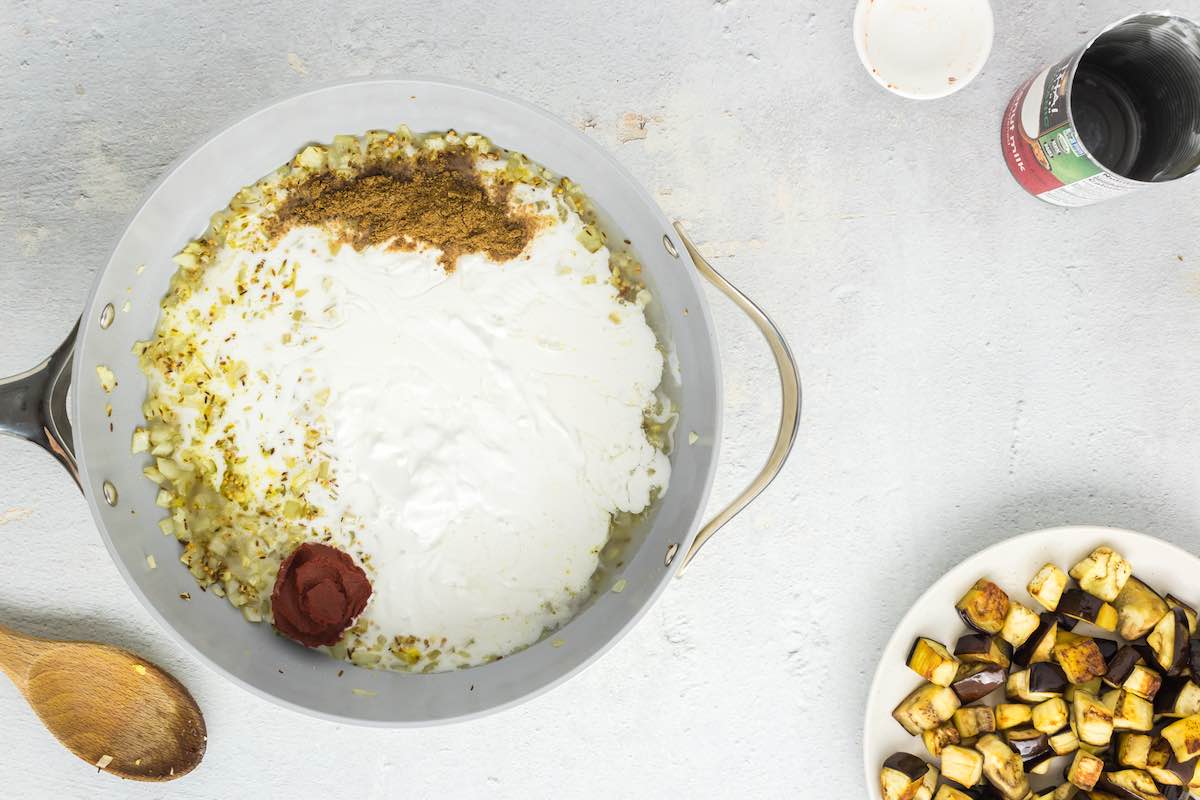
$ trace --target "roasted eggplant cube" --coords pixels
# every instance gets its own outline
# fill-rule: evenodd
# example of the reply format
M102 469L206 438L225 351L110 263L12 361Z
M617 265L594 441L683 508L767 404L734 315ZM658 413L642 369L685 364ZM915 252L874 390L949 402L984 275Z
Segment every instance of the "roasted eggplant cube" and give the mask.
M1003 641L985 634L969 634L963 636L956 642L954 654L962 663L978 663L994 665L1007 669L1011 664L1011 660Z
M1010 673L1006 686L1006 694L1010 700L1018 699L1028 703L1037 704L1063 694L1069 684L1064 673L1057 664L1039 663L1032 666L1028 669Z
M884 800L914 800L918 792L923 786L932 767L920 758L906 753L895 753L885 761L881 770L880 781L881 789Z
M1067 589L1059 604L1058 614L1073 619L1090 623L1105 630L1114 631L1117 627L1119 618L1115 607L1100 599L1079 589Z
M1110 658L1106 662L1106 671L1103 677L1104 682L1113 687L1120 687L1130 676L1141 659L1137 651L1132 647L1124 645Z
M949 720L961 704L956 694L951 689L927 683L917 688L900 703L893 712L893 716L910 735L918 735L924 731L932 729Z
M1079 797L1080 790L1075 785L1068 783L1064 783L1056 788L1050 798L1050 800L1074 800ZM1046 800L1045 796L1038 798L1038 800Z
M1072 703L1072 724L1081 743L1100 747L1107 746L1111 740L1114 728L1114 710L1102 702L1100 698L1087 693L1077 692Z
M952 722L948 722L922 733L922 739L928 753L934 758L940 757L945 747L959 744L961 740L958 730Z
M1031 723L1034 707L1026 704L1000 703L995 708L995 713L997 729L1006 730L1019 727Z
M1003 627L1000 634L1001 638L1014 647L1018 647L1025 643L1038 628L1040 624L1040 617L1036 612L1017 602L1010 602L1009 610Z
M1082 684L1074 685L1069 686L1067 690L1064 694L1064 698L1069 702L1073 701L1074 697L1077 692L1083 692L1099 696L1101 693L1104 685L1101 679L1097 678Z
M1176 772L1169 768L1176 760L1171 745L1161 736L1152 742L1150 749L1147 754L1147 761L1145 769L1152 774L1159 783L1165 785L1180 785L1184 782Z
M1126 679L1122 682L1121 687L1130 693L1147 700L1154 701L1162 685L1162 678L1158 672L1138 663L1132 670Z
M1074 731L1068 728L1054 735L1049 737L1049 742L1052 749L1057 756L1064 756L1073 753L1079 749L1079 741Z
M957 746L948 746L943 750L941 765L942 776L968 788L976 786L982 780L984 759L982 754L973 749Z
M1120 797L1136 800L1164 800L1151 774L1139 769L1126 769L1115 771L1108 771L1103 774L1098 784L1099 788L1113 793Z
M1161 733L1162 737L1172 748L1175 758L1182 762L1187 762L1200 756L1200 713L1179 720L1163 729Z
M1002 631L1009 608L1009 597L999 586L987 579L981 579L956 603L956 608L964 622L970 627L980 632L995 635Z
M1082 750L1078 750L1067 772L1067 780L1073 785L1085 791L1090 791L1096 787L1104 770L1103 759Z
M994 788L1007 800L1022 800L1031 792L1020 756L1001 739L993 734L982 736L975 746L984 758L983 775Z
M1030 595L1048 611L1052 612L1056 610L1060 599L1068 583L1068 576L1060 568L1053 564L1047 563L1038 572L1028 584L1027 589Z
M1011 662L1021 667L1027 667L1034 663L1050 661L1052 657L1052 650L1057 641L1057 635L1059 628L1059 619L1056 614L1044 613L1040 616L1039 626L1031 636L1019 647L1014 649Z
M979 701L1005 684L1007 673L1002 667L986 664L964 664L960 667L958 675L951 687L964 705Z
M1197 632L1198 617L1196 609L1191 605L1180 600L1172 595L1168 594L1165 600L1169 608L1173 609L1178 608L1183 610L1188 621L1189 631L1189 636L1195 636Z
M1053 649L1052 654L1054 660L1062 669L1071 684L1082 684L1104 675L1107 671L1107 665L1097 643L1090 638L1082 637L1074 641L1057 644Z
M1194 680L1185 676L1177 676L1166 679L1154 700L1156 713L1166 717L1178 718L1200 714L1200 688Z
M1021 758L1026 770L1030 770L1032 766L1039 764L1055 756L1050 744L1048 735L1033 728L1026 728L1007 731L1004 736L1007 743Z
M1061 698L1053 698L1040 704L1033 709L1032 718L1032 724L1035 729L1045 734L1054 734L1066 727L1069 722L1069 710L1065 701Z
M1146 768L1153 740L1151 736L1137 733L1125 733L1118 736L1117 749L1117 762L1122 765L1142 769Z
M949 652L945 646L931 639L921 637L916 640L910 651L907 661L909 667L928 682L948 688L956 677L960 664L959 660Z
M1135 576L1130 578L1122 591L1113 602L1118 614L1119 622L1118 631L1123 638L1130 641L1140 639L1150 632L1169 610L1165 600L1146 584Z
M1146 638L1147 645L1152 649L1158 665L1169 675L1179 675L1186 666L1187 647L1189 634L1187 618L1182 608L1174 608L1164 616Z
M972 706L958 709L953 715L953 723L958 731L961 740L973 739L984 733L993 733L996 729L996 723L993 709L986 706Z
M1101 547L1095 549L1092 553L1069 570L1070 576L1076 579L1084 591L1107 602L1115 600L1131 576L1132 568L1129 562L1109 547Z
M1107 706L1113 708L1114 730L1119 731L1130 731L1143 732L1150 731L1153 727L1154 715L1153 704L1144 699L1125 691L1115 689L1102 696L1101 701Z

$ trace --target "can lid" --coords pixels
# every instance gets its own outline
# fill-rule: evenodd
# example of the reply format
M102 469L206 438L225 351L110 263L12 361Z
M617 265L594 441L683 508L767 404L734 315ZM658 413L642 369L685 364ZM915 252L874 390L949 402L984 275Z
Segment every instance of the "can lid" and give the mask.
M856 47L863 64L878 83L897 95L912 99L933 99L946 96L960 90L980 73L991 51L994 34L994 20L989 0L860 0L855 14L854 33Z

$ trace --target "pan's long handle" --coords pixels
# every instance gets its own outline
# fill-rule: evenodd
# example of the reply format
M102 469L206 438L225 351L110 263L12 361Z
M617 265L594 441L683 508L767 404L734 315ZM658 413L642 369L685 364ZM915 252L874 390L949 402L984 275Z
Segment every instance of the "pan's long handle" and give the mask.
M697 269L705 279L740 307L760 330L769 345L778 370L782 395L780 421L774 445L763 468L746 489L700 529L683 559L677 575L682 575L703 546L728 522L750 504L772 481L783 467L794 444L800 419L801 389L796 363L782 334L765 312L715 270L704 258L686 234L680 223L676 222L674 226Z
M0 379L0 433L11 435L38 444L52 454L68 471L78 485L80 481L75 457L71 426L66 409L67 394L70 385L72 357L79 325L78 321L66 340L42 363L20 374Z

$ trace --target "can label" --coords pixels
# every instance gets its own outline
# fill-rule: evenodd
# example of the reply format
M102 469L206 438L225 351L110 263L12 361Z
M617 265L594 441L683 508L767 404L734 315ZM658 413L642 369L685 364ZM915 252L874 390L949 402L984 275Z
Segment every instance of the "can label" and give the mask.
M1071 120L1069 105L1069 89L1074 69L1083 52L1078 52L1065 60L1050 66L1018 89L1007 108L1002 125L1002 146L1008 167L1019 184L1033 195L1053 204L1070 207L1085 206L1126 194L1145 185L1109 172L1090 155L1082 144Z

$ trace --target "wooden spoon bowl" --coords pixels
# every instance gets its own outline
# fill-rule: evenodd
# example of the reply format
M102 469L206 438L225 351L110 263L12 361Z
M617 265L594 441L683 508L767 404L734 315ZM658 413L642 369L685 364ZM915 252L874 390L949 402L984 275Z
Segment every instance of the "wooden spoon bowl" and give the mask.
M146 781L169 781L191 772L200 762L206 749L206 727L199 708L185 687L165 671L126 650L98 643L53 641L31 637L0 627L0 667L20 690L47 728L75 755L101 769L124 778Z

